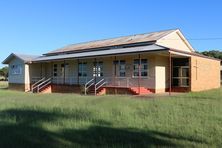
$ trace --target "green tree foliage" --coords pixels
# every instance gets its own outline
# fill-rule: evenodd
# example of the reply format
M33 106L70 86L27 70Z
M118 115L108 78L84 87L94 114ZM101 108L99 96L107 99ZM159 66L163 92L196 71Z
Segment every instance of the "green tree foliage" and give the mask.
M222 51L216 50L212 50L210 51L206 51L200 52L201 54L212 57L217 58L222 60Z
M204 55L206 56L209 56L214 58L221 59L222 61L222 51L218 50L212 50L210 51L197 52ZM222 63L222 62L221 61L221 63Z
M6 80L8 77L8 67L7 66L0 69L0 76L4 77Z

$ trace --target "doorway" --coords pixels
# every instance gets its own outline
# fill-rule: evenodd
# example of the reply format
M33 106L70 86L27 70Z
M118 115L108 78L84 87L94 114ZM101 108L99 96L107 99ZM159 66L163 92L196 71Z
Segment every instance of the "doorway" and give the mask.
M190 71L189 62L189 58L174 58L172 61L172 66L173 64L172 71L172 87L174 87L189 88L190 86Z
M94 78L99 77L103 77L103 62L101 61L97 61L99 62L94 62L93 71L93 77L96 77Z

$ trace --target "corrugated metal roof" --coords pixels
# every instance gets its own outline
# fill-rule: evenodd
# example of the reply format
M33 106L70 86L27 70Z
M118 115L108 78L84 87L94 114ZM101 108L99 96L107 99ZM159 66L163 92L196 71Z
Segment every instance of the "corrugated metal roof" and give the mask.
M1 63L5 64L9 64L9 63L14 57L18 58L24 62L25 63L31 62L32 60L37 58L38 57L40 56L31 55L19 54L13 53L11 54Z
M45 55L53 54L58 53L68 52L81 50L88 49L93 49L97 48L114 46L130 44L136 43L147 42L155 41L177 30L167 30L165 31L155 32L143 34L134 35L122 37L115 38L102 40L88 42L76 44L70 45L63 48L58 49L47 53Z
M44 61L57 60L68 59L75 58L92 57L99 56L112 55L121 54L132 53L147 52L154 51L165 50L168 48L162 47L154 44L152 45L136 47L124 48L119 48L106 50L90 51L78 53L67 54L63 54L51 56L42 56L37 58L32 61L34 62L39 62Z

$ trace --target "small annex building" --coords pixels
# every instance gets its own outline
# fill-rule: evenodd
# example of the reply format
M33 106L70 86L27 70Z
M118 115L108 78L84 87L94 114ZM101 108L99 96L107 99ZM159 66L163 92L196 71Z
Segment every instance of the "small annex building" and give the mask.
M83 92L87 94L93 93L97 95L106 94L144 94L170 92L178 92L201 91L220 87L220 60L198 54L186 39L179 29L169 30L129 36L115 38L76 44L71 45L46 53L41 56L31 56L12 53L2 62L9 65L9 89L46 93L55 92L68 92L79 93Z

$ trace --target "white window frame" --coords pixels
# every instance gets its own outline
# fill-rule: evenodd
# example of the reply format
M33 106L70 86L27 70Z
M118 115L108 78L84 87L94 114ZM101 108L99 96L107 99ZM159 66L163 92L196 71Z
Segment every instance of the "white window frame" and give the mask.
M114 59L113 64L117 66L118 67L114 67L119 69L115 71L118 73L116 73L118 78L119 77L122 78L126 77L126 60L115 60ZM120 74L123 73L124 73L124 76Z
M149 69L148 71L149 68L148 63L148 59L135 59L133 61L133 78L139 78L137 77L146 78L149 76ZM146 76L142 76L142 72L143 74L145 72L148 74ZM146 60L146 63L142 63L143 60ZM140 69L140 73L139 70L139 65L140 63L141 68ZM137 60L138 62L138 63L134 62ZM145 65L147 67L145 70ZM134 74L138 73L137 74L137 75Z
M93 71L93 77L103 77L104 76L103 69L103 61L97 61L99 62L94 62Z
M119 60L118 64L119 70L118 74L119 76L120 77L126 77L126 61L124 60ZM121 75L121 73L124 73L124 76ZM121 64L121 62L122 62L122 63ZM122 68L122 66L123 66L123 67Z
M20 64L16 64L18 65L13 64L13 66L12 64L10 68L11 70L11 74L14 75L21 75L22 73L22 65Z
M185 76L187 77L183 76L183 69L188 69L188 73L190 69L189 70L189 66L175 66L172 68L178 68L178 72L179 72L177 77L173 77L175 76L171 77L174 79L178 79L179 83L178 81L178 86L174 86L177 87L189 87L190 86L190 82L188 82L188 85L183 85L182 81L185 80L186 80L190 81L190 77L188 76L189 77Z

